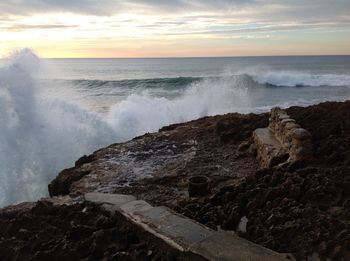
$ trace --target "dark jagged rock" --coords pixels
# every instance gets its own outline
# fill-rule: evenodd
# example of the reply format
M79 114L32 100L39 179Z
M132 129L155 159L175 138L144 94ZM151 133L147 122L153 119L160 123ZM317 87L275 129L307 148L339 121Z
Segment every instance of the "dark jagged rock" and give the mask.
M79 159L75 162L75 167L67 169L64 170L59 173L57 178L52 181L48 186L48 190L51 197L61 195L65 195L69 194L70 185L74 182L80 180L83 176L87 175L91 172L87 170L77 170L77 168L81 168L84 164L89 163L95 160L96 159L95 154L92 154L88 156L85 155Z
M66 169L59 173L56 179L51 182L48 186L48 190L51 197L61 195L65 195L69 194L70 190L70 185L76 181L80 180L83 177L89 174L90 172L91 171L86 171L76 170L76 167L72 168Z
M75 162L75 167L79 167L83 165L84 164L89 163L95 160L95 156L96 155L92 154L88 156L86 155L83 156Z
M210 199L204 199L202 206L191 212L184 212L184 214L195 218L205 211L211 211L211 216L216 217L216 206L224 206L225 214L223 219L212 218L203 221L222 228L233 230L237 229L242 216L248 217L247 232L239 234L246 238L280 252L292 252L298 260L302 260L314 253L318 253L321 259L342 260L350 259L350 235L349 231L350 211L349 205L350 199L349 187L350 173L349 163L350 159L350 102L338 103L329 102L304 108L292 107L286 111L312 133L315 155L313 162L298 161L282 166L262 169L255 172L254 178L247 178L232 186L228 186L221 189ZM206 205L208 201L212 206L207 210ZM181 205L187 206L182 201Z
M141 231L136 230L133 226L121 217L106 211L96 205L79 202L67 205L55 204L49 201L43 200L26 206L20 205L0 210L0 246L1 260L9 261L14 260L132 260L177 260L176 253L170 248L157 243L144 237Z

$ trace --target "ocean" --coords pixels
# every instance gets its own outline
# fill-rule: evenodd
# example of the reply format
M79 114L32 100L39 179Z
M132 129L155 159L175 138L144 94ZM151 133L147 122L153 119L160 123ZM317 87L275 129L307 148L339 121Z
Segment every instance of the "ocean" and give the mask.
M170 58L140 59L52 59L44 60L45 68L55 68L41 77L54 81L46 85L56 88L69 88L78 94L77 98L91 110L105 114L116 103L130 99L131 94L149 98L164 98L171 101L184 99L191 89L197 89L198 100L204 96L217 96L224 95L215 108L209 108L208 114L224 113L233 111L246 112L266 111L273 106L307 105L328 100L342 100L349 97L350 75L350 56L296 56L292 57L258 57L202 58ZM246 96L243 102L241 95Z
M156 131L161 127L168 124L182 122L210 115L222 114L231 112L252 113L264 112L275 106L286 107L295 105L304 106L325 101L342 101L350 98L350 56L304 56L268 57L187 58L117 59L40 59L29 50L25 50L6 60L0 60L0 166L0 206L25 201L34 200L47 195L47 184L64 168L72 166L80 156L91 153L98 148L117 142L122 142L141 134Z

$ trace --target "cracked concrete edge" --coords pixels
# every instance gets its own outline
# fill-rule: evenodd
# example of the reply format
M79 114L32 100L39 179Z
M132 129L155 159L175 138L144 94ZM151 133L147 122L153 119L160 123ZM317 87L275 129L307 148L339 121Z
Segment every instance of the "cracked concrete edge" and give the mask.
M228 260L257 261L278 261L295 260L289 254L279 253L239 237L229 232L218 232L210 229L197 222L182 216L165 207L154 207L145 201L141 200L137 200L134 196L128 195L91 192L84 195L84 200L102 205L104 209L113 212L117 211L121 214L128 220L140 228L165 242L168 245L181 252L186 252L198 255L207 260L220 261ZM157 224L143 215L147 211L154 209L163 210L163 216L156 217L161 220L171 215L187 220L212 232L212 234L201 240L190 243L179 243L177 239L165 234L162 234L161 225ZM168 224L171 226L177 224ZM218 250L221 253L218 255Z

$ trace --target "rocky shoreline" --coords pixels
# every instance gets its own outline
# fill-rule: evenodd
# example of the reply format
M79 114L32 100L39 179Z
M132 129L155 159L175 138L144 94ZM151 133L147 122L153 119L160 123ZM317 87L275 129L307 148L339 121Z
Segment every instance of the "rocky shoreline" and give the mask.
M164 248L156 252L157 247L151 243L145 244L144 239L125 225L115 226L115 221L108 223L109 218L96 207L86 212L83 218L78 215L87 207L79 201L83 194L94 191L108 193L131 194L154 205L164 205L213 229L232 230L241 236L278 252L292 253L297 260L304 260L311 257L323 260L350 260L350 102L328 102L303 108L294 106L285 111L312 135L313 160L307 162L299 160L292 163L261 168L256 156L256 150L252 133L258 128L265 128L269 122L269 113L243 115L235 113L220 116L208 117L186 123L171 125L163 128L157 133L147 134L125 143L110 145L78 160L73 168L63 170L49 186L50 196L69 196L79 202L71 206L59 207L45 199L36 203L25 203L0 210L0 253L7 253L7 260L41 260L39 254L56 255L64 243L72 255L70 260L81 258L88 260L104 257L117 260L176 260L176 254L166 255ZM104 248L96 254L92 246L96 243L96 231L112 229L121 242L130 242L119 249L117 241L111 251ZM187 179L195 175L206 175L210 181L210 192L204 197L188 198ZM135 242L123 239L128 233L138 238ZM140 259L136 256L141 253L153 253L145 256L149 259ZM69 235L74 231L79 235L75 242ZM107 235L101 232L101 239L109 240ZM127 254L122 258L114 255L122 252ZM71 220L79 224L72 230ZM85 256L75 256L83 252ZM59 219L62 225L56 225Z

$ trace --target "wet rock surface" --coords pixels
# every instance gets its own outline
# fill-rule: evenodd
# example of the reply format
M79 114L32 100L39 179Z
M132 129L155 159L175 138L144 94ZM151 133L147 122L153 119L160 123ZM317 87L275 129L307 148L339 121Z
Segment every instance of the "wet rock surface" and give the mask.
M69 194L74 197L92 191L130 194L156 205L165 205L214 229L234 230L241 236L259 244L280 252L290 252L300 261L312 256L319 256L323 260L350 260L350 102L328 102L304 108L292 107L286 110L289 115L311 134L313 158L310 162L298 161L275 167L260 169L252 136L253 130L268 126L269 114L250 115L231 114L204 118L187 123L170 125L161 129L159 133L147 134L122 144L113 144L79 160L73 168L62 171L50 186L50 195L62 195ZM16 215L0 211L0 251L13 256L20 252L5 252L15 248L31 254L41 251L35 238L46 238L41 242L51 242L48 238L56 240L49 249L62 248L76 250L79 246L73 241L66 241L71 229L69 220L74 220L81 225L77 233L87 233L90 242L83 252L87 253L96 238L111 240L107 233L100 236L88 234L83 225L88 224L98 231L102 229L121 231L126 234L133 232L126 226L125 230L114 223L113 228L100 227L95 224L101 210L94 210L83 220L79 221L80 215L85 206L80 204L68 207L53 207L57 213L53 215L45 210L41 214L30 211L34 203L29 203L20 206ZM208 176L210 189L206 196L189 198L187 188L189 176ZM104 248L100 254L118 260L130 260L131 253L137 253L135 243L130 241L124 250L114 252L114 257ZM20 239L24 230L18 231L22 228L32 231L29 236L34 240ZM143 254L155 249L146 244ZM142 235L137 242L143 242ZM53 208L48 206L43 209Z
M171 125L163 128L157 133L147 134L122 144L114 144L98 151L93 154L93 161L62 171L49 186L51 195L57 195L68 194L79 195L92 191L114 193L133 194L156 205L165 205L175 207L179 199L184 199L188 198L187 187L188 178L192 176L206 176L210 179L211 195L221 187L236 182L258 168L258 162L255 157L254 144L251 135L255 128L265 126L268 122L268 114L259 115L251 114L247 115L235 114L229 114L221 116L209 117L187 123ZM77 180L70 179L71 182L66 182L70 172L74 176L87 173Z

